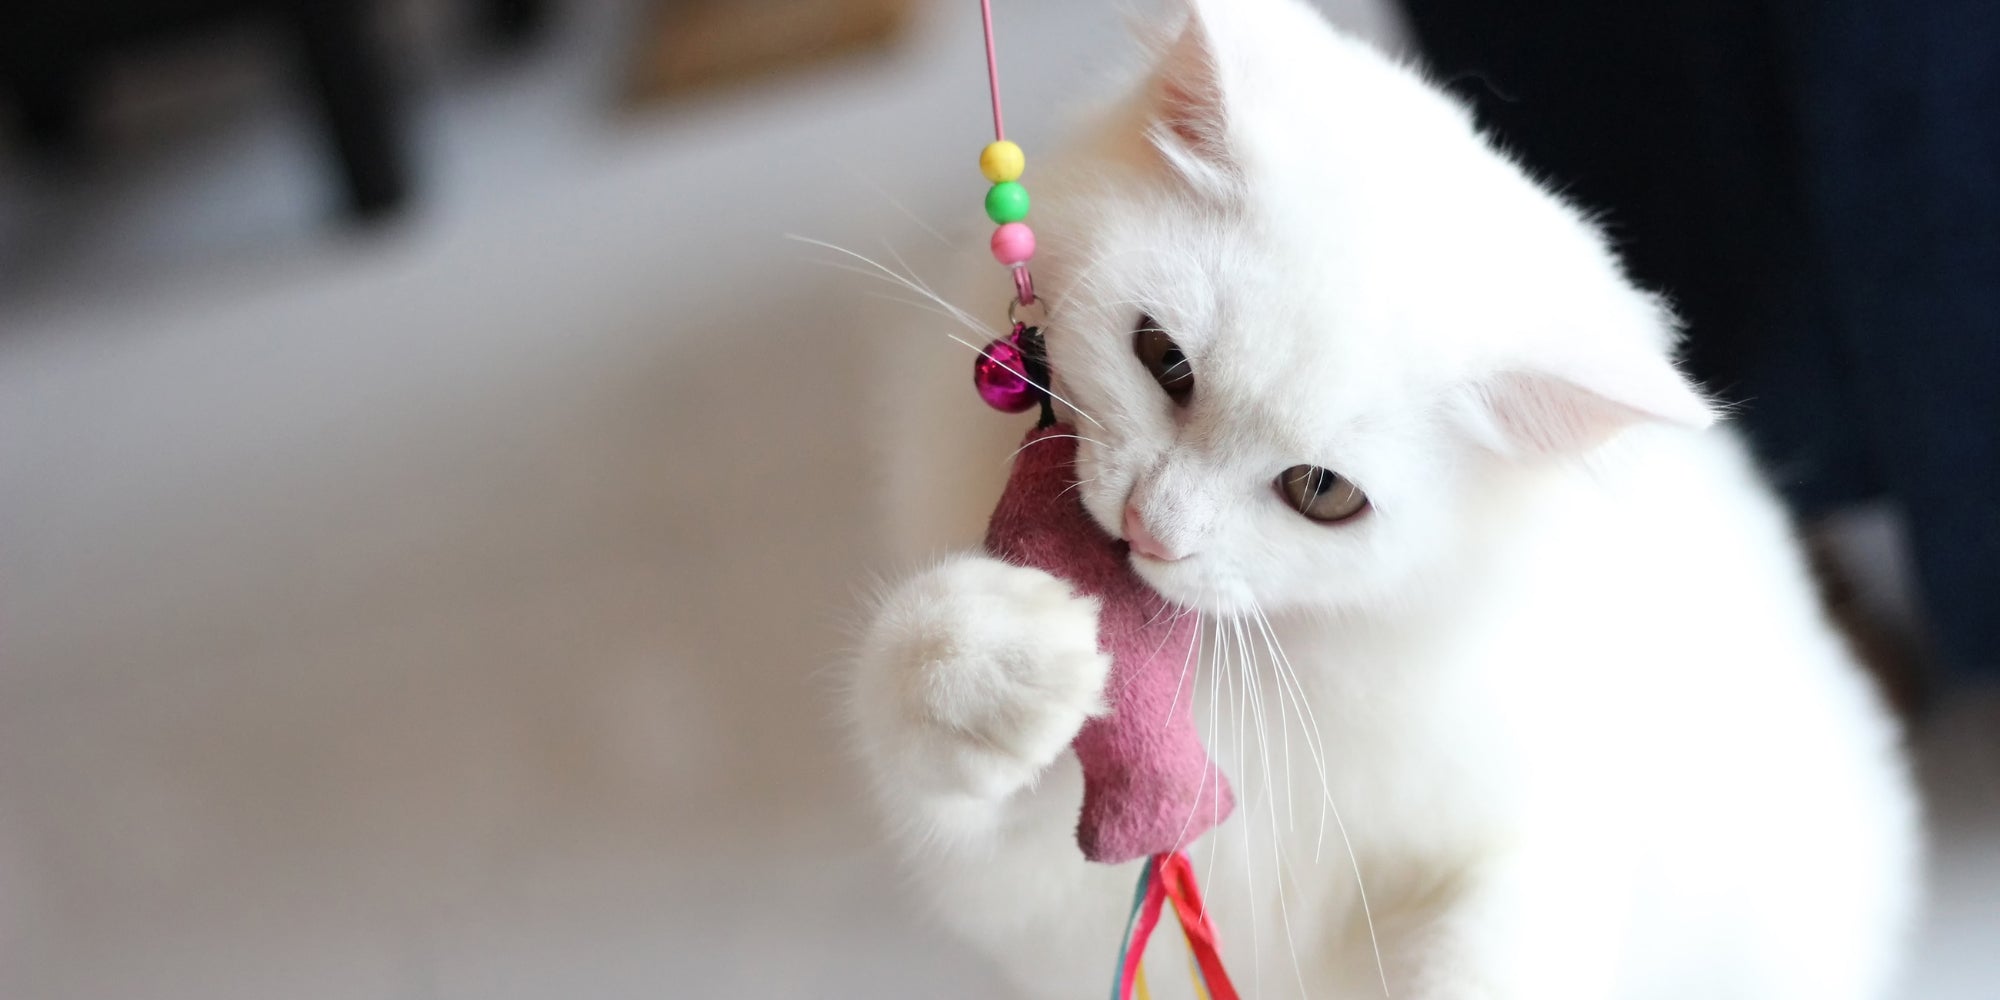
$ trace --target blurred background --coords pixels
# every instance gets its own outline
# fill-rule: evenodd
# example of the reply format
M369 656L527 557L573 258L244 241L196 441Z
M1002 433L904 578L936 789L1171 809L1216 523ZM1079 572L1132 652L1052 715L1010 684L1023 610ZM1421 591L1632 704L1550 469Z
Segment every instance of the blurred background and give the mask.
M791 232L907 259L933 280L983 252L973 155L987 137L978 23L972 0L67 0L0 11L0 773L0 998L991 996L990 973L905 905L831 718L834 662L859 588L888 563L863 468L881 393L868 357L904 333L863 321L880 305ZM1837 606L1913 725L1936 830L1933 896L1904 998L1991 997L2000 937L1999 432L2000 30L1989 4L1460 2L1339 0L1329 12L1386 49L1427 61L1523 159L1605 217L1643 279L1672 293L1691 322L1697 372L1732 400L1812 538ZM1142 3L999 0L1010 129L1031 152L1053 144L1072 100L1128 58L1122 18L1158 16Z

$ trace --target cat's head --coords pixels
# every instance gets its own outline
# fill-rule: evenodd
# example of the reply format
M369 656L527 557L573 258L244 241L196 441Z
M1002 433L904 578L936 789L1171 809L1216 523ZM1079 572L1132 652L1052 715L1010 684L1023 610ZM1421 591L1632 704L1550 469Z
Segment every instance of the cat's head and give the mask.
M1134 554L1136 569L1171 600L1212 610L1369 607L1397 601L1463 557L1512 483L1644 421L1706 427L1712 411L1672 366L1673 322L1654 298L1632 287L1596 229L1481 141L1465 110L1406 70L1334 31L1296 0L1199 1L1134 95L1099 122L1082 148L1044 173L1036 223L1046 242L1036 275L1052 304L1048 341L1060 393L1075 404L1084 505L1103 526L1157 555Z

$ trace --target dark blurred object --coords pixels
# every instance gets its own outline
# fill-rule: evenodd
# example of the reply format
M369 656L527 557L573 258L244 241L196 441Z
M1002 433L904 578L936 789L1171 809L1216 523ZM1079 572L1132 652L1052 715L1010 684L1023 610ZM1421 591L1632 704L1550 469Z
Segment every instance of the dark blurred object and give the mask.
M377 4L368 0L65 0L51 3L16 3L0 6L0 84L16 101L23 133L32 144L45 150L72 151L87 141L91 85L97 67L119 54L181 36L255 21L267 28L272 44L287 48L337 161L348 208L362 219L388 213L405 201L410 174L387 70L390 63L377 34ZM543 20L543 0L485 0L485 18L494 35L512 40L529 34Z
M533 37L548 21L548 4L542 0L487 0L482 6L484 14L484 26L490 36L504 43L518 43Z
M1808 517L1863 500L1892 498L1904 513L1935 645L1948 666L2000 672L2000 164L2000 5L1986 0L1909 0L1905 2L1762 0L1526 0L1505 4L1450 0L1405 0L1411 24L1434 65L1506 145L1588 208L1602 210L1637 279L1670 295L1690 327L1690 364L1724 398L1743 403L1740 420L1793 503Z
M632 94L639 101L668 98L713 87L737 83L883 47L898 37L909 22L915 0L660 0L654 29L644 41Z
M84 139L90 87L95 66L120 52L256 18L271 24L273 43L290 46L340 167L349 209L361 218L386 213L402 203L408 188L408 171L384 73L384 60L372 31L375 4L361 0L67 0L61 3L11 4L0 15L0 78L18 98L27 137L41 146L73 147Z
M1913 717L1923 709L1929 692L1922 661L1925 649L1920 637L1910 634L1905 626L1868 599L1864 587L1831 526L1823 523L1806 532L1803 539L1813 574L1818 582L1828 615L1846 638L1855 656L1874 678L1884 699L1903 717Z

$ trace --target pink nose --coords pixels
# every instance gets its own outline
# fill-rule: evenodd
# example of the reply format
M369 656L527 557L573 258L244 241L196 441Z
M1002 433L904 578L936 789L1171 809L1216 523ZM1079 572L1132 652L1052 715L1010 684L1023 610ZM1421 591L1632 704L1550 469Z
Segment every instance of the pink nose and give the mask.
M1132 551L1163 561L1175 561L1181 558L1152 535L1145 525L1135 506L1128 503L1123 513L1123 533Z

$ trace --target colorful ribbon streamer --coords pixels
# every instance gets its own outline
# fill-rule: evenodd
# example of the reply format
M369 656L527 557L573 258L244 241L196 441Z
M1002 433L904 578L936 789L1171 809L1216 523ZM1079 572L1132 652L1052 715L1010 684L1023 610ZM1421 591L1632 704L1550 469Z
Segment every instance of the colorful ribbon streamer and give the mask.
M1118 959L1111 1000L1149 1000L1142 964L1145 948L1167 903L1171 902L1189 946L1196 996L1208 1000L1240 1000L1222 965L1216 933L1207 915L1188 855L1178 851L1152 856L1142 868Z

